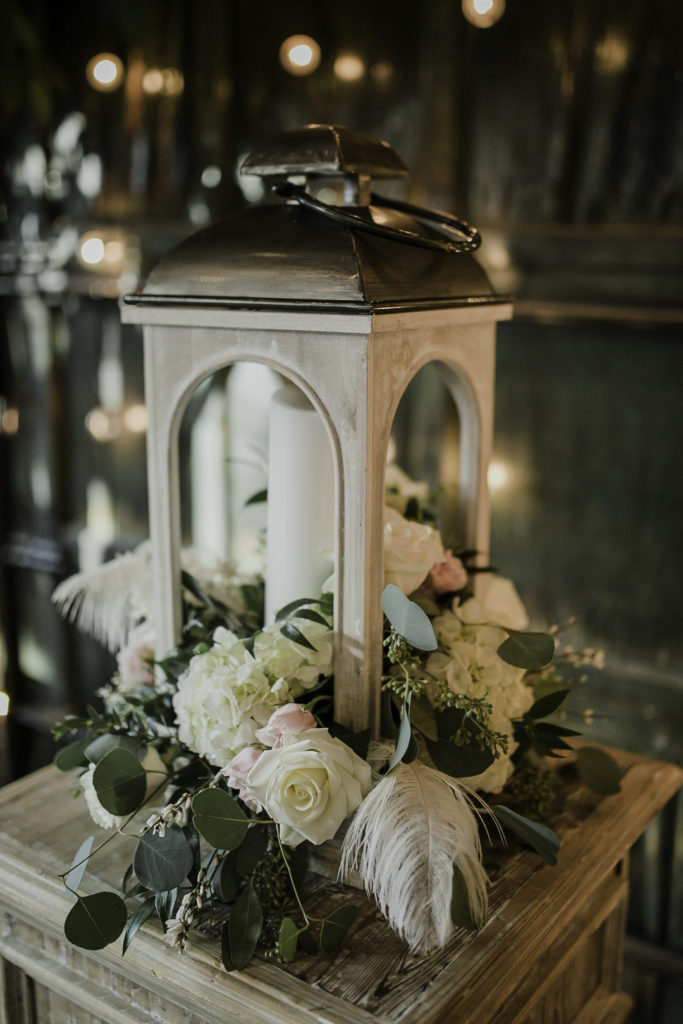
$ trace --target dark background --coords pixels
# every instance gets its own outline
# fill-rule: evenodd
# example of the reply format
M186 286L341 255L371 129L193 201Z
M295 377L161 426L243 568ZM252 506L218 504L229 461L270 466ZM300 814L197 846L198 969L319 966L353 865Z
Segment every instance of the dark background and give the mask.
M4 775L29 771L51 758L50 724L66 710L81 708L108 676L112 663L96 646L64 625L49 604L55 584L88 557L106 558L147 536L143 435L122 427L113 440L98 440L85 427L87 413L102 404L114 420L143 397L141 347L137 331L119 326L117 302L178 237L245 204L235 168L251 146L276 132L310 122L343 123L389 141L411 168L409 200L460 213L483 230L482 261L499 291L516 295L516 317L499 328L495 459L509 470L507 483L493 493L492 558L516 583L539 625L580 617L569 642L607 648L607 668L580 688L570 714L580 725L589 710L594 738L680 762L683 758L681 578L683 352L681 282L683 259L683 14L675 0L509 1L501 20L486 30L469 24L455 0L428 0L419 4L157 0L81 3L5 0L0 47L0 418L0 680L10 696L10 754ZM638 998L637 1022L678 1022L683 1001L683 893L672 863L683 841L680 804L672 806L635 851L626 981ZM277 60L283 39L306 32L321 45L321 65L307 77L292 77ZM110 274L80 264L75 251L88 231L122 242L125 258ZM124 85L109 94L94 91L84 77L87 60L100 51L116 52L126 69ZM103 481L111 498L105 531L93 527L93 479ZM365 65L358 81L342 81L333 72L336 56L353 51ZM174 69L169 94L144 92L144 74L151 69ZM120 368L114 397L102 383L102 363ZM88 156L100 157L101 187L87 185ZM75 112L83 115L70 142L56 131ZM412 430L430 430L417 402L410 411ZM205 168L220 167L223 179L212 188Z

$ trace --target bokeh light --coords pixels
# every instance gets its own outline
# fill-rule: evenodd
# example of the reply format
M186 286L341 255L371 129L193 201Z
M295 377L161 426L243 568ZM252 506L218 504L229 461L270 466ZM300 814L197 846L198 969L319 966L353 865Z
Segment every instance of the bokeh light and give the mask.
M310 74L316 70L320 63L321 53L319 45L312 37L305 35L293 35L284 40L279 51L280 62L285 71L296 76L304 76Z
M111 92L120 87L123 81L124 73L123 63L119 57L112 53L99 53L92 57L86 67L86 77L90 85L96 90L102 92Z
M471 24L478 28L488 28L495 24L502 16L505 10L505 0L462 0L462 10L465 17Z

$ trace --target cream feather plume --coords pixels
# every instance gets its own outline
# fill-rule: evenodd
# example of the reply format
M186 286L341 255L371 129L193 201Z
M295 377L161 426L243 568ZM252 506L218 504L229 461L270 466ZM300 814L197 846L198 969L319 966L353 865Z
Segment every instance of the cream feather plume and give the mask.
M455 780L414 760L410 764L401 763L379 781L358 809L348 828L343 844L339 875L342 880L357 869L367 893L372 895L393 929L405 939L414 953L425 954L443 946L452 935L451 900L454 863L458 867L467 892L471 917L477 923L485 923L487 908L487 878L481 862L481 851L476 817L466 793Z
M120 555L92 570L76 573L58 585L51 598L60 612L80 629L96 638L112 651L118 651L125 645L129 632L143 618L154 625L154 603L153 576L150 541L145 541L130 552ZM181 550L181 566L195 578L212 598L219 600L231 611L239 613L243 611L243 601L233 565L195 547Z
M112 652L124 646L129 632L142 616L150 617L153 601L150 542L145 541L132 551L118 556L92 570L76 573L59 584L51 597L61 614L101 642Z

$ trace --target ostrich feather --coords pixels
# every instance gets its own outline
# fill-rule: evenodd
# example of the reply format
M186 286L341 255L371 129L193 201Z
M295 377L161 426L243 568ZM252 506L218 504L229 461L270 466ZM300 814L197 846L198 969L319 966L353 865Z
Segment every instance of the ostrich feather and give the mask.
M145 542L132 551L118 556L92 570L76 573L58 585L51 598L60 612L82 630L98 639L111 651L118 650L125 644L129 631L142 616L149 615L152 604L152 579L149 542Z
M485 921L487 906L486 874L482 866L477 820L465 791L451 778L414 760L411 764L402 763L380 780L360 806L350 824L344 840L339 875L343 879L356 869L368 894L372 895L393 929L405 939L413 952L424 954L443 946L452 935L451 904L453 865L457 864L466 887L472 918L479 923Z
M150 541L145 541L132 551L118 556L90 571L77 573L59 584L51 597L61 613L85 632L102 642L109 650L116 651L125 645L130 630L143 618L153 624L154 620L153 576ZM243 601L233 565L197 548L192 547L182 550L180 557L182 568L193 575L211 597L220 601L231 611L238 613L243 612Z

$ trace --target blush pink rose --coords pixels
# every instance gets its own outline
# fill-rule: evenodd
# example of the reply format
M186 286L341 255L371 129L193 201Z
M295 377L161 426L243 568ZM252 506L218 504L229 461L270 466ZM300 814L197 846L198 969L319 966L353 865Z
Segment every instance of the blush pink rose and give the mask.
M430 571L426 584L434 594L439 595L460 590L467 584L468 578L467 570L460 559L453 555L450 550L445 550L445 560L435 564Z
M284 737L293 737L306 730L316 728L317 722L311 712L304 710L300 704L294 703L289 703L275 710L265 726L255 732L255 737L264 745L274 748L282 747Z
M238 791L238 795L247 806L257 814L262 810L262 805L246 784L249 773L264 751L254 746L246 746L222 769L222 774L227 776L227 783L230 788Z

